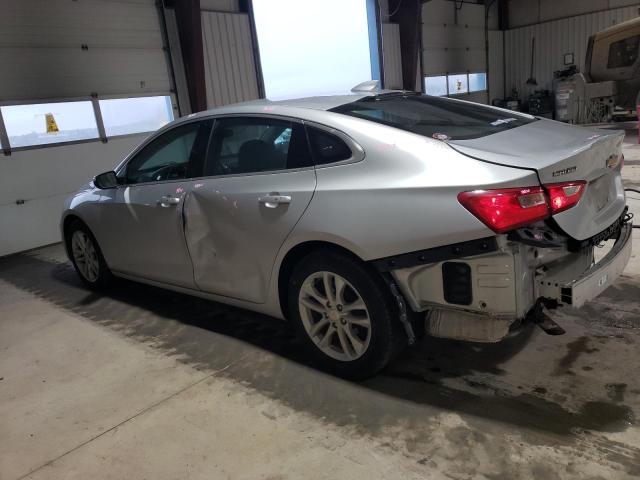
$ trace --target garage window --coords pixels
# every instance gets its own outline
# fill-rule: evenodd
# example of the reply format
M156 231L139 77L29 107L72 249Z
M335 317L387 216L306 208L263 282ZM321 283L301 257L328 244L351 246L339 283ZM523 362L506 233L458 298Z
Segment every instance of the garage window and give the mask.
M25 105L0 106L11 148L51 144L99 138L94 111L90 101L73 102L45 103Z
M439 76L425 77L425 91L428 95L439 96L447 96L447 75L444 76Z
M459 74L455 75L448 75L448 83L449 95L454 95L463 94L468 92L468 79L467 74Z
M142 97L111 99L100 100L99 104L107 136L113 136L155 131L174 119L170 96L155 96L153 97Z
M453 74L448 75L424 76L424 90L427 95L438 96L448 96L461 95L469 93L487 91L487 77L485 72L473 72L475 73Z
M486 91L487 89L487 82L486 73L469 73L468 78L469 92L473 92Z
M101 140L106 141L107 137L156 131L174 119L171 96L153 96L96 100L91 99L76 101L8 105L0 106L0 112L4 121L4 129L0 129L0 147L7 151L14 149L29 148L82 141Z

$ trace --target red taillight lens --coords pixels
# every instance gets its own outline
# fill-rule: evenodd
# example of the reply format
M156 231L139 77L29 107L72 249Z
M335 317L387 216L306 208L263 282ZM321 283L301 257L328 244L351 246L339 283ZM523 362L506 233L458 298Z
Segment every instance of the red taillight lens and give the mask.
M585 189L586 181L577 181L573 182L570 182L544 185L547 191L550 199L550 206L552 214L556 214L572 207L578 203Z
M542 187L528 187L526 188L516 188L493 190L477 190L458 194L458 199L461 204L496 233L503 233L548 217L549 209L545 193Z

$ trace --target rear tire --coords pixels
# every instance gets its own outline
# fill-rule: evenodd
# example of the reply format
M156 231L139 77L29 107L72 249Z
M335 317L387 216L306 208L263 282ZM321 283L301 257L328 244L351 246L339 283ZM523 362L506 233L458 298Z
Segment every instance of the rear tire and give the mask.
M340 376L353 379L363 379L374 375L385 367L406 342L397 313L395 301L383 280L359 261L347 255L329 251L318 251L307 256L294 268L289 282L288 303L292 321L298 334L316 361L322 368Z
M96 290L106 287L111 281L113 277L107 265L97 242L95 238L87 226L79 220L75 220L66 231L65 240L69 257L78 275L85 285L91 289Z

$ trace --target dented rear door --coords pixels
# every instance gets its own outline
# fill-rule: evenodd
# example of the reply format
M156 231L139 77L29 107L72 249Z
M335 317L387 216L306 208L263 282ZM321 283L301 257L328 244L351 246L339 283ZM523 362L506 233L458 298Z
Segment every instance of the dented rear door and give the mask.
M271 272L278 250L305 210L311 199L315 186L315 171L311 169L305 171L206 179L200 182L196 182L185 203L185 234L193 265L195 283L202 291L258 303L264 302ZM265 196L276 193L291 199L289 203L266 205Z
M195 182L185 201L184 209L186 241L193 264L194 280L198 288L205 292L257 303L265 302L273 265L279 249L310 203L316 184L316 177L301 122L277 120L271 121L267 118L262 120L225 119L217 122L211 142L206 169L211 176ZM246 171L252 169L273 168L273 171ZM277 165L283 159L282 155L288 156L287 164Z

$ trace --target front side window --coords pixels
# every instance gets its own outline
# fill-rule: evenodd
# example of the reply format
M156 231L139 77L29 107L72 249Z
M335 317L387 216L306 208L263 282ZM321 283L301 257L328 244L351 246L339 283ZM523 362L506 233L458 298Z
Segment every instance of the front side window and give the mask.
M224 118L217 121L211 144L205 169L205 175L230 175L255 173L309 167L312 163L303 126L298 123L285 120L254 117L245 117L241 118Z
M125 183L130 184L175 180L197 177L202 175L203 165L207 147L212 121L194 122L179 126L164 133L150 143L129 162L125 170Z
M607 68L622 68L632 66L637 59L640 45L640 35L626 38L610 44Z
M357 101L336 107L332 111L376 122L432 138L457 140L478 138L530 123L536 120L516 113L505 112L486 106L425 95L411 94L385 94L363 98Z

